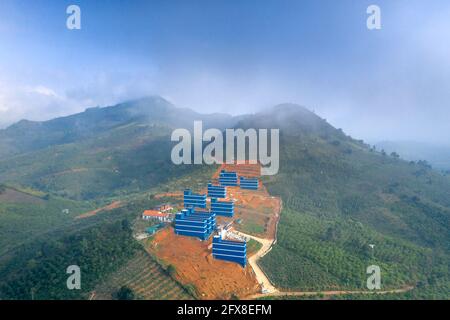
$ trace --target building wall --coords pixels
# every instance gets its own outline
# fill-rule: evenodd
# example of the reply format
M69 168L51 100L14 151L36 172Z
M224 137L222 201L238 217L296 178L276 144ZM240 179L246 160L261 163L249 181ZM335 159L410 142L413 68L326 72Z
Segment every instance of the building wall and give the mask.
M243 189L257 190L259 187L259 180L256 178L246 178L241 176L240 179L240 188Z
M217 186L213 185L210 183L208 183L208 189L207 187L208 193L208 197L213 198L226 198L226 187L224 186Z
M227 261L239 263L241 266L245 267L247 261L246 252L246 242L230 241L226 240L222 240L220 236L214 236L213 241L212 253L214 258Z
M185 209L186 208L190 207L197 208L206 208L206 194L196 194L192 193L192 191L188 189L184 191L184 196L183 200Z
M216 227L216 223L215 214L205 213L197 213L191 208L185 209L180 212L176 214L175 221L175 233L181 235L197 237L203 240L208 239Z
M238 180L237 173L235 172L228 172L224 170L220 171L219 180L221 186L237 186L238 184Z
M211 202L211 212L215 213L217 215L231 217L234 215L234 203L231 201L219 201L216 199L212 199Z

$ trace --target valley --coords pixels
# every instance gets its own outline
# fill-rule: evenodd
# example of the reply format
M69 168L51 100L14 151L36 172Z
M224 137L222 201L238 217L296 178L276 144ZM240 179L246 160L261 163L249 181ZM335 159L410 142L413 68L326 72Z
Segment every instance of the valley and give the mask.
M345 298L446 299L450 290L449 268L450 254L450 177L419 162L412 163L376 150L362 141L354 139L305 108L290 104L279 105L259 113L234 117L220 114L204 115L176 107L159 97L150 97L40 123L22 121L0 132L0 180L2 187L0 194L0 299L30 299L30 283L34 283L34 297L42 299L89 299L94 291L94 299L111 299L120 285L129 285L144 299L176 299L180 297L204 299L227 298ZM191 128L194 120L202 120L206 128L280 128L280 162L278 175L262 177L259 191L249 191L232 187L228 190L236 205L234 231L254 240L246 269L229 262L213 260L209 256L209 244L175 235L169 226L139 244L133 238L133 222L140 218L143 211L165 202L180 204L185 187L203 193L207 181L216 181L220 165L174 165L170 159L171 147L170 134L174 128ZM94 271L86 280L82 292L68 293L63 290L67 265L79 263ZM382 273L382 295L366 295L366 267L373 264L380 266ZM238 171L246 176L260 176L256 167L224 165L225 169ZM44 274L42 280L34 282L35 274ZM61 270L56 277L49 276L52 270ZM267 292L261 295L261 282Z

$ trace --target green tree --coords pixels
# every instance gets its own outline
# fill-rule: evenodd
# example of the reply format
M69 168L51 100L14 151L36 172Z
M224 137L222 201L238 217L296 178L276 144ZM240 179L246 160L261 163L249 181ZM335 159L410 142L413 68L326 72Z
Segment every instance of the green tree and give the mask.
M131 225L128 219L123 219L121 222L122 230L127 231L131 230Z
M136 296L135 295L134 291L130 288L126 286L123 286L117 291L116 296L117 300L134 300Z
M170 276L173 277L175 276L177 271L176 272L176 268L172 265L170 265L167 267L167 271Z
M389 155L391 155L391 157L398 159L400 157L398 153L394 152L393 152Z

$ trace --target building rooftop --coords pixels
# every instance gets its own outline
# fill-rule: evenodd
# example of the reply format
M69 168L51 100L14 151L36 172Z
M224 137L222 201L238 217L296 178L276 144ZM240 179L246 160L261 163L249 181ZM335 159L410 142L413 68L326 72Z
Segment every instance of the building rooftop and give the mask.
M159 211L155 210L145 210L143 213L144 216L159 217L168 217L168 215L167 213L163 213Z

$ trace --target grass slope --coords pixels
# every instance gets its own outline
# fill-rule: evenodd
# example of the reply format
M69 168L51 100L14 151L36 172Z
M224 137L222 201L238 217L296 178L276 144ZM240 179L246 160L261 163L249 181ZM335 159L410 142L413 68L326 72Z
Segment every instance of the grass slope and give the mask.
M304 132L293 130L291 121L282 125L281 136L280 174L266 178L266 184L271 194L282 196L285 209L280 222L277 245L261 262L264 269L278 286L291 290L304 290L346 288L364 289L367 276L364 271L371 264L378 264L382 270L382 279L384 287L393 287L405 284L418 285L427 296L448 298L449 287L450 209L450 178L433 170L425 163L412 163L375 151L360 141L356 141L336 130L321 129ZM368 244L375 244L373 257ZM316 127L323 123L316 120Z

